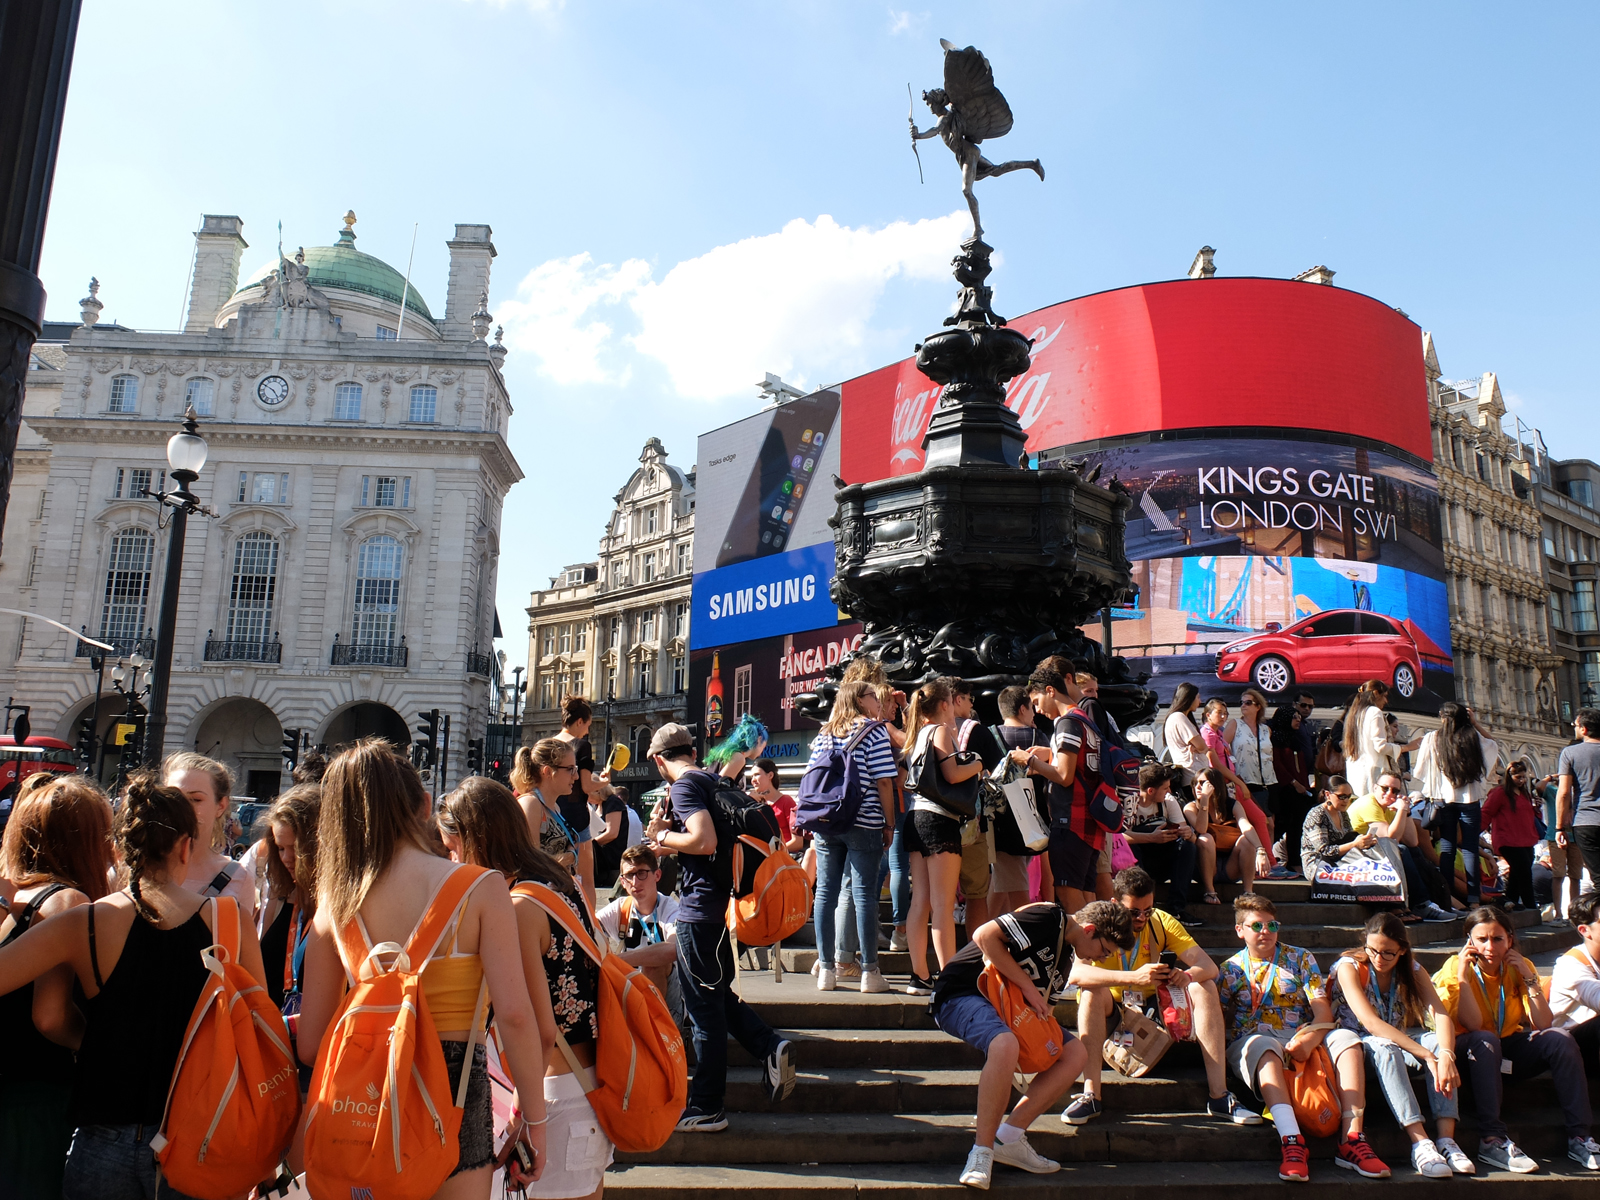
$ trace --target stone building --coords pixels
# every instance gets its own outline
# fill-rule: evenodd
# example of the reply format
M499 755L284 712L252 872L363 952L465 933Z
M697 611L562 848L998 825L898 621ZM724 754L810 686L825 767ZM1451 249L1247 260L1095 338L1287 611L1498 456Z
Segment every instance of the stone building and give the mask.
M1443 381L1431 334L1424 334L1424 354L1440 501L1458 699L1471 705L1508 755L1530 757L1540 773L1554 770L1557 753L1568 739L1557 708L1556 674L1562 662L1551 646L1539 508L1520 470L1523 451L1519 443L1501 428L1506 409L1495 374L1452 384Z
M1600 622L1597 618L1596 589L1600 579L1600 512L1595 505L1600 492L1600 465L1586 459L1553 459L1543 452L1542 438L1529 450L1529 472L1543 517L1542 541L1549 589L1549 618L1552 646L1563 662L1557 673L1557 687L1563 730L1580 707L1600 707Z
M198 233L186 319L181 332L142 332L98 323L98 284L82 303L82 321L34 353L0 571L6 605L28 609L116 645L120 655L151 654L167 544L164 511L143 493L165 485L165 444L188 405L196 411L210 453L194 492L217 516L190 518L181 579L166 750L190 748L222 758L238 772L240 794L269 796L278 790L283 730L301 729L303 744L336 744L374 733L406 744L419 711L435 708L452 717L451 778L459 778L467 736L481 736L488 718L495 587L503 499L521 474L504 437L512 410L486 305L494 250L488 225L456 225L442 319L393 267L357 249L351 213L331 246L309 246L264 265L239 285L246 245L237 216L206 216ZM93 706L97 683L85 645L45 624L0 616L0 689L32 707L33 730L74 740L78 719ZM124 706L107 677L100 707L100 733Z
M695 474L672 467L658 438L644 444L637 468L617 495L595 561L571 565L530 598L527 702L523 718L524 742L530 744L559 730L561 698L572 693L590 699L595 709L594 744L625 742L639 764L628 775L655 776L641 761L652 731L667 722L687 722L688 651Z

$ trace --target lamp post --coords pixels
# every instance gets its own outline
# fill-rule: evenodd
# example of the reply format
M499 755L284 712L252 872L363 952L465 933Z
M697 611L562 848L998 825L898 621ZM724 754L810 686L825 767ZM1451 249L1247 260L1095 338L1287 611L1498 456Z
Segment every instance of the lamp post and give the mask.
M171 474L177 485L175 492L154 493L152 497L171 510L169 539L157 628L156 652L151 679L151 694L143 761L147 767L160 763L164 748L171 667L188 515L206 511L189 489L198 478L207 458L208 446L198 434L197 416L192 406L185 413L182 431L168 439L167 454Z
M519 727L518 738L519 745L521 740L519 721L520 721L520 702L522 697L521 682L521 677L526 668L520 665L513 668L514 684L512 696L513 702L513 717L512 724Z

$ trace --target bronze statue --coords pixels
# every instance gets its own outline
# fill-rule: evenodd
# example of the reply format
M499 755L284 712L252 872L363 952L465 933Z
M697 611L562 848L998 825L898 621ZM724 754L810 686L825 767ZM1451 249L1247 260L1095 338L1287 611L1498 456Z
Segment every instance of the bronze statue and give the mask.
M1039 160L1016 160L994 165L983 156L978 147L984 139L1002 137L1012 129L1013 117L1005 98L995 86L989 62L975 47L959 49L947 40L940 39L945 52L944 87L922 92L923 98L939 121L926 131L919 131L913 118L910 122L912 142L939 136L955 155L962 171L963 192L973 217L975 239L983 233L973 186L976 181L1024 169L1034 170L1042 181L1045 173Z

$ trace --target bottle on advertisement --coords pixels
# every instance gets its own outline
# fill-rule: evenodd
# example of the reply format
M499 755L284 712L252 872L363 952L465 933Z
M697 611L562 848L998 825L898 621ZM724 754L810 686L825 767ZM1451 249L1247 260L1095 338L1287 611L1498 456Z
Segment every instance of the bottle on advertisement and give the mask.
M721 736L723 731L723 683L720 677L720 667L719 654L714 651L712 672L706 686L706 724L707 736L713 738Z

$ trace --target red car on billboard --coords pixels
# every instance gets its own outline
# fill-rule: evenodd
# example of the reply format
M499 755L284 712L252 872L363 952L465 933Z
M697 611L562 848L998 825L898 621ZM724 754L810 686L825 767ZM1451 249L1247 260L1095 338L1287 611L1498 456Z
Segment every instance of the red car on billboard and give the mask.
M1313 614L1279 631L1257 634L1229 644L1218 653L1216 673L1221 681L1253 685L1269 696L1280 696L1294 685L1356 685L1373 678L1389 682L1403 699L1412 697L1422 683L1422 663L1416 643L1401 623L1380 613L1351 609L1334 609Z

